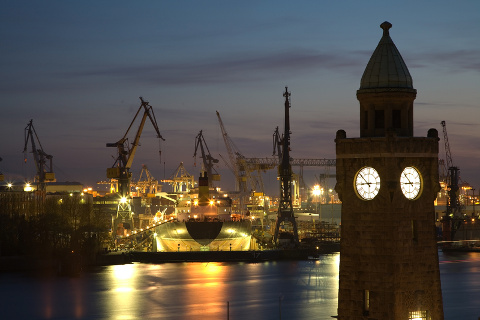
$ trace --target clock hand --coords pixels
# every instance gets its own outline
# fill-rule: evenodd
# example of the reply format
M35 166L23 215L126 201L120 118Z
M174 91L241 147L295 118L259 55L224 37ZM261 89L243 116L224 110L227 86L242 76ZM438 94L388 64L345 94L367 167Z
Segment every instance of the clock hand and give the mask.
M413 184L408 177L406 173L404 173L405 178L408 180L408 184L412 184L413 186Z
M369 188L371 183L366 180L361 173L359 174L360 176L365 182L368 186Z

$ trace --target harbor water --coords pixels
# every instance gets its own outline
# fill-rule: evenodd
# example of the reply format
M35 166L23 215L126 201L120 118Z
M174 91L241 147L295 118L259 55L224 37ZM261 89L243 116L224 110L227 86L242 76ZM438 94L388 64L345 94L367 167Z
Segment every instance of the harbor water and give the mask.
M177 263L147 264L137 263L102 267L95 271L84 273L76 277L66 277L31 275L8 273L0 274L0 319L114 319L118 320L139 319L235 319L329 319L337 313L338 277L339 254L321 255L319 260L297 261L275 261L256 263ZM445 320L477 320L480 316L480 253L439 253Z

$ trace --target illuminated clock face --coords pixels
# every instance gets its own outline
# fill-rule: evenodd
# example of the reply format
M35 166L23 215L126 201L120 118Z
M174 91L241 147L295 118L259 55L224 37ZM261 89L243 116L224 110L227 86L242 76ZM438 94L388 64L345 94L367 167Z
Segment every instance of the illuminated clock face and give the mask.
M406 198L412 200L416 199L419 195L421 191L422 185L422 181L421 176L419 172L416 168L412 167L406 167L402 172L400 177L400 181L401 189L403 193Z
M374 198L378 194L380 187L380 178L378 172L374 168L370 167L364 167L358 171L354 179L355 187L358 196L362 199L366 200L370 200Z

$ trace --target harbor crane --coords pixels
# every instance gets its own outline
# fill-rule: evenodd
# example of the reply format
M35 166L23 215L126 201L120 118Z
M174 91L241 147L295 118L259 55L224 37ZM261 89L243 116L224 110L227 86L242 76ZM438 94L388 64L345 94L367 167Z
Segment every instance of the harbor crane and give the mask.
M116 142L112 143L107 143L106 146L117 148L117 157L112 167L107 169L107 178L118 180L118 187L119 203L117 209L117 214L113 221L113 227L112 231L115 236L115 234L119 223L127 224L129 228L133 229L133 220L130 201L130 186L131 174L130 169L132 165L136 151L139 145L140 139L147 117L149 118L157 134L157 139L164 140L159 130L152 106L140 96L141 104L126 132L122 138ZM129 145L127 136L135 121L143 109L143 114L133 142ZM161 150L159 152L161 158Z
M450 149L445 121L440 121L443 128L446 158L446 164L448 172L446 179L448 194L446 215L442 218L443 230L443 241L449 241L454 239L455 234L462 223L460 202L458 197L459 185L459 167L454 166Z
M187 172L182 161L172 175L169 180L162 180L162 182L166 182L171 185L174 193L188 193L195 187L195 183L194 176Z
M195 166L196 164L196 157L198 149L200 146L201 157L203 161L202 164L202 170L206 172L208 177L209 188L213 188L213 181L220 181L220 176L214 167L219 161L219 160L212 157L203 135L202 131L201 129L199 133L196 137L195 142L195 150L193 156L195 160Z
M152 205L152 200L155 196L159 189L158 180L156 180L150 172L145 164L142 164L142 169L138 181L134 183L134 182L131 183L136 191L136 195L140 197L141 201L141 206L145 207L144 216L147 218L143 220L147 220L147 225L153 218L151 209ZM142 227L142 223L142 219L140 219L140 227Z
M53 171L53 156L48 154L44 151L35 129L33 125L33 120L30 121L25 129L25 142L23 151L25 155L24 160L26 164L27 160L26 154L28 147L29 141L31 146L31 152L33 155L34 161L36 168L36 172L35 181L38 183L37 190L44 192L46 191L46 182L55 182L55 175Z
M263 193L263 183L259 174L253 170L250 170L252 166L249 167L246 162L246 158L240 151L228 134L218 111L216 111L217 116L228 155L229 161L225 161L228 168L232 170L235 176L236 188L239 192L240 208L240 214L243 215L246 209L247 197L248 199L250 191L259 190Z
M277 127L274 134L274 154L277 152L280 164L279 164L280 192L280 198L274 236L275 244L279 239L279 232L281 224L287 222L291 223L293 230L293 239L296 245L299 242L297 225L294 214L292 200L292 171L290 161L290 123L289 119L290 99L291 93L287 91L289 87L285 87L285 91L283 95L285 98L285 104L284 132L281 137Z
M447 181L448 194L447 211L447 215L453 214L456 215L460 210L460 203L458 197L459 183L459 173L460 169L456 166L454 166L451 153L445 121L440 121L443 128L446 158L446 164L448 172Z

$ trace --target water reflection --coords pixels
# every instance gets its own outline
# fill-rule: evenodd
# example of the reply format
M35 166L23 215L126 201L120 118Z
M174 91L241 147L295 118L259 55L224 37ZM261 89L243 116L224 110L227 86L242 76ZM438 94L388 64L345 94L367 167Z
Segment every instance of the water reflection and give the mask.
M54 277L46 278L25 277L17 274L0 274L0 299L1 319L117 319L121 320L136 319L157 319L180 320L227 319L227 302L230 319L284 319L329 319L337 313L338 277L339 254L322 256L318 261L284 261L257 263L193 263L131 264L106 267L97 272L84 274L75 278ZM445 320L462 319L477 319L480 315L480 276L480 253L470 254L439 254L445 316Z
M107 314L111 314L114 319L122 320L139 319L141 312L141 307L138 294L136 292L136 286L141 285L139 282L138 271L138 266L134 264L127 264L123 265L115 265L110 267L109 272L107 272L108 278L107 282L111 285L111 289L107 292L106 307Z
M210 315L210 317L219 318L222 313L226 314L226 285L228 278L226 277L228 266L220 263L193 263L185 265L188 274L191 280L181 289L182 305L186 306L184 316L188 318L194 317L200 319L199 316Z

